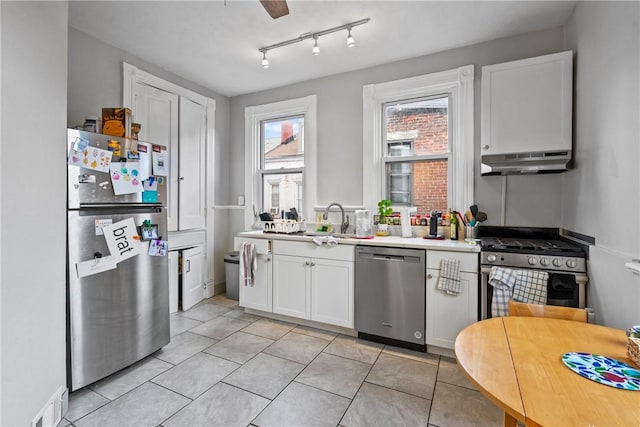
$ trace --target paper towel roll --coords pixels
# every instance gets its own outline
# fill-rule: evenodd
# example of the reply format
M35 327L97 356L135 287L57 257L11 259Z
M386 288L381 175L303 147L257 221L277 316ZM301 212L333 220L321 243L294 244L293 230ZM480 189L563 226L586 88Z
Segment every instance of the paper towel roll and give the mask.
M410 215L409 213L411 208L404 207L400 209L400 213L401 229L402 237L412 237L412 232L410 220Z

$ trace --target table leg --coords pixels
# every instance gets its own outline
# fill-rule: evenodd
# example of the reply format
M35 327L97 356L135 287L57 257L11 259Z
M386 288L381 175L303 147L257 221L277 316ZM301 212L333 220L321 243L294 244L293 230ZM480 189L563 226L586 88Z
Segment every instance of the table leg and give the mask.
M504 414L504 427L518 427L518 423L517 419L513 417L509 414L506 411Z

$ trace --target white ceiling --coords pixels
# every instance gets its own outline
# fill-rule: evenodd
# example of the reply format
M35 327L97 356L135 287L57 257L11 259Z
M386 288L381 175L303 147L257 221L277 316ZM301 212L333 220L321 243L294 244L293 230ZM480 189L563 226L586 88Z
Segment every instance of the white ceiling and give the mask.
M212 1L69 1L69 25L171 72L226 96L249 93L334 74L368 67L522 33L562 26L572 13L576 1L326 1L288 0L290 15L273 21L257 0ZM262 69L259 48L297 37L303 33L316 32L369 17L372 21L351 30L357 45L351 49L346 46L346 30L320 37L321 55L311 55L312 40L272 50L267 55L271 64L269 69Z

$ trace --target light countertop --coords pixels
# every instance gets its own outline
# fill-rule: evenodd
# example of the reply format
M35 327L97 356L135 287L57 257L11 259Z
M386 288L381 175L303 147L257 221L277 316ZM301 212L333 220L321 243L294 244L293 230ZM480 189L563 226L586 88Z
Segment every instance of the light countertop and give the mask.
M398 236L376 236L371 239L343 238L338 237L338 244L355 245L380 246L411 248L468 252L480 252L480 244L474 244L464 241L426 239L418 237L405 238ZM237 233L239 237L281 240L307 242L311 243L314 236L308 236L297 234L266 233L260 230Z

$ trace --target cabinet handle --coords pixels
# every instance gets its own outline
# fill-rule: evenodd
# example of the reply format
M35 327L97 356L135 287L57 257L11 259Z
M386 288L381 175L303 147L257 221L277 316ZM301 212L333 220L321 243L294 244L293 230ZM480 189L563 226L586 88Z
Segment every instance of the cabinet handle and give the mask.
M305 261L304 265L307 266L311 265L310 264L309 261Z
M187 272L190 272L190 261L189 259L185 261L187 261Z
M183 177L180 177L179 180L182 181L186 178Z
M484 149L486 150L489 149L489 145L484 145L483 148Z
M433 275L431 274L427 274L427 279L432 279L433 277Z
M316 265L316 263L315 262L311 262L311 264L310 264L312 267Z
M269 262L271 261L271 258L267 258L266 261Z

